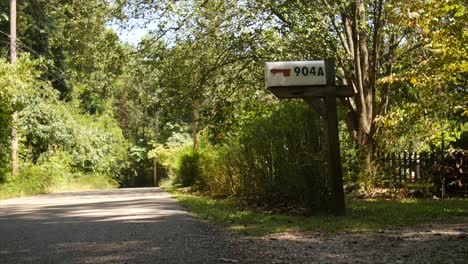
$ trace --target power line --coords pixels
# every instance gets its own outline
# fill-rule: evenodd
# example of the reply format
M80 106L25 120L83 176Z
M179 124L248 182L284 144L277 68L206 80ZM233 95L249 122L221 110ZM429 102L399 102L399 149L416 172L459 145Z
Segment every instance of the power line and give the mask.
M48 17L43 9L38 3L36 0L27 0L31 3L36 6L39 11L43 17L48 21L46 22L50 22L50 18Z
M39 58L44 56L40 54L32 48L30 47L19 39L17 39L18 43L27 50L31 52L36 56ZM54 65L53 64L47 65L42 62L41 63L42 65L47 68L50 66L57 70L61 74L68 78L72 78L70 76L61 69ZM145 121L139 118L132 117L135 119L139 122L150 126L154 124ZM128 112L123 110L119 107L114 107L119 111L127 115L131 115ZM10 34L0 30L0 33L10 38ZM68 87L68 85L63 82L59 79L54 79L63 85ZM10 43L6 41L1 41L5 43L7 43L10 47ZM35 0L31 0L29 1L33 1ZM57 77L59 76L54 76Z
M32 48L25 44L21 41L18 39L19 44L24 47L35 55L39 57L42 57L42 55L37 52ZM154 124L150 123L149 123L139 118L132 117L132 119L136 119L138 122L143 123L149 126L151 126ZM59 68L52 64L50 66L51 66L56 69L62 74L66 77L70 78L70 76L64 72ZM128 112L123 110L119 107L115 107L114 109L116 109L122 113L126 114L127 115L131 115ZM66 84L59 79L56 79L58 82L65 86L67 86ZM0 33L5 35L9 37L10 35L0 30ZM48 68L48 65L45 64L41 62L41 64L47 68ZM10 43L6 41L1 41L8 44L9 46L10 44Z
M17 39L17 42L28 51L32 52L33 54L39 58L44 57L45 59L45 56L40 54L32 48L30 47L19 39ZM59 73L64 76L71 79L71 77L61 69L54 65L53 64L47 65L41 61L41 65L48 69L51 67L57 70L58 70ZM55 76L56 78L55 80L66 87L69 86L66 84L58 78L60 76ZM0 30L0 34L1 33L9 37L11 36L7 33ZM7 42L9 45L10 47L10 44L11 43ZM51 71L47 71L50 73L51 73ZM5 42L7 41L2 41Z

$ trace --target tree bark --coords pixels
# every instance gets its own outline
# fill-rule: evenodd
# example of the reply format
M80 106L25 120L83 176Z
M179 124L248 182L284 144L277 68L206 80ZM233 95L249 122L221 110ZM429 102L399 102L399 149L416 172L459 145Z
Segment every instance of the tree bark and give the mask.
M15 111L12 116L12 123L11 140L11 144L12 164L12 176L17 176L19 172L19 163L18 152L19 148L18 139L18 133L17 129L18 125L18 113L19 112Z
M381 26L380 16L381 12L380 5L378 7L379 16L372 40L372 49L369 53L369 41L366 11L366 7L363 0L357 0L350 5L350 9L346 12L341 12L341 28L334 25L335 30L343 30L346 38L340 37L344 49L350 52L350 58L353 63L353 68L345 72L345 79L351 81L356 94L355 96L346 100L345 103L349 110L346 120L348 130L358 149L358 157L362 162L361 173L364 181L367 187L372 173L372 150L374 146L375 125L373 121L375 117L375 93L376 71L378 57L381 43L375 43L381 40L379 31Z
M199 99L197 98L194 99L193 108L193 142L194 152L198 152L199 146L198 131L199 133Z
M16 5L16 0L10 0L10 61L11 63L15 63L17 59L16 42L17 35L16 28L16 18L17 14Z
M12 115L11 145L12 165L12 175L17 176L19 172L19 164L18 151L19 147L18 140L18 112L14 111ZM10 57L10 61L12 64L16 63L17 58L16 45L16 15L17 17L16 8L16 0L10 0ZM13 103L17 102L16 101L16 97L14 94L13 99Z

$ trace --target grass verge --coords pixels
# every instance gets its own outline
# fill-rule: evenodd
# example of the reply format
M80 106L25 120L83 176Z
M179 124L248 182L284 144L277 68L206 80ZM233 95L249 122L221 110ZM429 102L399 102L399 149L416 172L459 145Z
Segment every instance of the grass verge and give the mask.
M408 200L386 201L379 200L347 201L347 214L343 217L338 217L326 215L320 215L308 217L268 214L245 209L238 206L235 199L218 200L181 192L175 189L169 189L176 199L194 215L202 219L216 223L223 226L229 230L246 235L257 236L275 233L301 231L349 232L399 228L409 226L448 221L454 221L468 216L468 199L428 200Z
M30 196L41 194L57 192L95 190L110 189L114 189L118 187L118 184L109 177L101 174L74 174L66 172L62 172L50 173L46 171L35 168L26 170L27 173L22 173L16 177L8 176L4 183L0 184L0 200L19 197Z

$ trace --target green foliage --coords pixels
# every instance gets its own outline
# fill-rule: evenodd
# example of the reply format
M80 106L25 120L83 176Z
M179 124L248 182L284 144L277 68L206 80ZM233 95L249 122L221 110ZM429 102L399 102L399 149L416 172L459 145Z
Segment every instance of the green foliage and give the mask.
M191 151L180 156L179 159L178 169L177 173L181 183L183 187L192 186L195 182L200 176L200 155L196 152Z
M248 199L265 202L272 205L283 201L295 203L309 208L322 209L327 203L329 188L326 178L326 162L325 131L318 115L301 102L296 103L282 104L280 108L246 126L239 138L239 150L238 165L241 173L240 180L241 192Z
M450 118L441 113L430 113L426 110L422 111L419 103L406 103L393 108L391 112L384 118L377 120L382 130L379 147L386 152L418 151L433 152L442 150L442 141L446 150L449 148L461 137L463 123L461 118Z
M461 127L461 130L460 137L454 144L454 148L459 149L468 149L468 122Z
M81 114L68 105L60 102L50 103L42 101L35 105L28 106L22 113L22 117L20 120L20 126L24 141L27 148L23 150L25 157L35 161L46 159L50 156L54 156L59 150L70 154L71 160L63 162L70 164L74 170L85 172L101 173L113 176L118 177L120 170L125 164L127 152L127 143L123 136L121 131L114 119L108 115L96 116L90 116Z
M5 175L9 167L8 165L10 160L10 144L11 144L10 140L12 118L11 114L12 112L12 108L10 104L10 100L11 100L10 96L7 92L5 87L0 87L0 183L2 182Z
M153 159L148 157L147 158L148 148L150 147L141 147L136 145L132 145L129 149L129 153L127 163L121 172L117 179L121 187L153 187ZM166 168L162 167L160 163L158 163L158 178L161 179L166 177Z
M100 117L94 117L82 116L75 119L80 126L75 127L74 134L75 138L71 146L73 157L73 166L79 170L90 172L102 173L111 176L118 177L120 170L124 165L128 155L127 151L128 143L124 138L120 129L114 119L106 114Z
M228 144L221 146L214 147L210 145L205 145L199 153L199 175L194 184L194 189L208 194L213 197L229 197L235 195L240 194L241 186L240 178L242 169L239 165L238 159L240 158L238 146L236 143L232 142L232 144Z
M350 187L354 185L359 182L359 174L362 166L360 161L358 157L358 148L354 143L345 126L344 122L340 122L339 130L340 146L343 175L345 187Z
M171 154L162 159L162 163L165 167L169 176L168 183L180 186L191 186L193 190L209 194L214 197L226 197L238 194L239 184L239 169L234 162L236 154L233 147L227 145L215 147L202 141L202 147L199 151L195 153L192 146L188 143L179 146L176 150L172 149ZM165 153L161 149L159 153Z
M467 75L468 71L466 42L467 38L466 30L468 13L466 5L459 1L417 1L412 2L407 6L411 17L410 22L419 32L409 42L415 41L419 48L414 56L405 56L411 63L411 68L386 78L380 80L400 86L398 93L394 90L397 100L393 101L388 115L377 117L376 121L382 132L379 139L380 147L388 151L428 151L441 150L443 140L447 149L460 139L463 126L468 123L467 112L468 106Z
M2 102L0 108L2 127L0 138L2 156L0 180L9 168L9 146L11 114L14 110L19 111L20 154L23 160L34 163L28 163L22 172L26 174L27 178L25 186L16 188L19 184L16 179L9 179L5 186L11 188L13 193L24 195L43 192L49 189L50 185L61 178L49 177L45 174L49 170L57 174L61 171L88 173L97 173L96 179L111 176L118 177L121 169L125 164L127 152L127 143L113 117L108 114L103 114L99 116L90 116L81 114L79 109L58 100L58 94L51 89L49 84L39 79L40 73L37 69L38 61L31 61L26 55L18 63L11 65L2 60L0 64L0 82ZM51 164L66 166L66 168L47 168L50 160L55 160ZM34 166L42 164L42 170ZM61 156L62 152L68 154ZM60 161L56 159L60 156Z
M0 198L6 198L26 196L35 195L40 194L47 193L49 188L51 187L54 181L53 175L51 172L44 169L40 167L29 164L27 165L22 164L21 168L20 173L17 177L7 177L7 178L4 184L0 185Z
M8 176L3 184L0 185L0 199L35 195L52 192L58 192L76 190L111 189L117 187L116 181L104 174L88 174L73 172L72 168L66 164L66 160L71 160L70 156L64 153L60 153L46 161L41 161L36 164L28 163L21 164L20 174L16 177Z
M114 103L115 89L125 61L125 47L120 44L118 37L112 30L106 29L111 11L107 1L73 2L58 0L51 5L50 1L39 0L32 2L18 2L18 50L23 58L13 65L0 60L0 185L9 168L10 152L11 115L14 110L19 111L20 157L25 167L21 169L23 173L36 174L45 182L42 190L50 190L49 181L42 169L59 176L50 178L55 189L58 183L68 182L75 186L79 183L106 186L111 178L120 180L126 176L130 166L137 166L128 154L130 144L124 136L112 108ZM8 21L4 20L0 18L0 31L8 33ZM3 32L1 38L6 44L8 39ZM67 181L79 175L80 181ZM28 54L39 59L30 60ZM14 189L15 184L5 184ZM31 176L31 184L37 181ZM2 54L8 54L6 50L2 49ZM14 183L16 179L7 179ZM5 7L4 2L0 6Z
M181 184L181 178L178 169L180 165L180 158L185 155L189 155L193 151L193 147L191 143L190 135L186 133L180 132L175 132L168 138L164 144L157 144L155 148L154 148L148 152L148 158L152 159L156 158L161 165L164 169L166 176L168 176L168 180L175 184Z
M407 226L424 225L436 222L454 221L468 217L468 203L467 199L421 200L373 201L372 200L348 201L346 216L342 217L337 217L319 214L311 217L270 214L259 212L239 205L239 201L234 199L216 199L179 192L175 190L171 191L181 203L196 216L221 225L228 229L245 235L258 236L275 233L305 231L345 232L368 231L374 231L384 229L396 229Z
M11 117L12 111L20 111L20 155L22 160L35 166L64 166L62 170L78 174L111 176L124 186L151 184L152 162L155 158L176 181L215 196L239 195L249 201L273 204L278 200L314 207L326 203L327 183L324 177L326 150L321 120L304 106L292 103L278 106L276 100L263 89L263 63L267 60L304 60L335 56L337 60L337 82L353 84L359 95L342 101L348 111L340 116L347 121L341 124L345 179L349 182L364 181L363 172L379 175L379 167L365 168L372 163L369 154L371 149L388 151L441 149L443 137L445 145L463 144L462 132L467 123L466 62L466 5L459 1L376 1L372 2L318 1L319 5L311 5L305 1L237 1L157 1L149 0L95 1L36 0L18 2L19 54L30 53L37 61L24 56L15 66L0 60L0 184L9 169ZM115 15L121 22L154 23L155 27L136 47L121 44L116 33L107 27ZM4 58L8 53L8 35L7 2L0 2L0 51ZM205 144L198 153L191 152L187 144L191 135L202 134Z
M243 198L245 202L262 203L273 206L278 203L289 203L319 210L325 208L328 201L329 186L326 177L326 167L323 142L324 133L319 117L306 106L298 103L287 103L263 117L255 118L245 125L238 136L225 145L213 147L203 144L199 153L185 152L180 156L177 171L183 186L193 185L193 189L215 196L228 196L237 195Z
M194 152L189 139L181 134L175 134L175 137L173 137L164 145L160 144L148 153L148 158L157 158L160 163L163 167L166 174L169 178L168 180L173 184L180 185L185 187L192 186L199 180L201 171L200 170L200 161L202 154L198 152Z
M46 83L38 80L39 72L36 68L38 62L31 60L27 55L21 57L17 63L11 64L4 59L0 59L0 184L6 172L9 168L10 154L10 142L12 115L13 111L21 111L35 102L49 96L54 97L54 93Z

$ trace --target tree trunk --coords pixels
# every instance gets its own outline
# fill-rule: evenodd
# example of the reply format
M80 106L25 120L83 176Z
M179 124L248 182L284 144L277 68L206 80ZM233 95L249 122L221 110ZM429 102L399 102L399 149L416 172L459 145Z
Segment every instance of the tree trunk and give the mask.
M153 186L155 187L159 186L156 184L158 183L157 168L157 159L158 158L154 157L153 162Z
M198 131L199 133L199 99L197 98L195 98L193 105L193 140L194 152L198 152L199 146Z
M158 143L159 125L159 120L160 112L158 109L155 114L155 139L154 137L155 142L155 146L156 148ZM154 187L156 187L158 186L158 182L157 163L157 158L155 155L153 162L153 181Z
M19 166L18 149L19 151L18 136L17 130L18 122L18 113L19 112L15 111L12 116L12 123L11 140L11 144L12 164L12 176L17 176L19 172Z
M122 96L119 101L119 106L120 112L119 110L120 123L123 135L127 138L128 137L130 137L128 129L128 119L126 105L126 95L122 95Z
M16 0L10 0L10 61L11 63L15 63L17 59L16 44L16 35L17 37L16 28L16 18L17 14L16 9Z
M342 27L345 35L340 38L343 46L354 63L351 71L345 72L345 79L350 80L356 93L354 97L348 99L344 102L350 110L346 118L346 123L351 137L354 141L358 149L358 158L362 163L360 175L361 180L368 186L372 171L372 150L374 146L375 125L373 121L375 116L375 74L377 65L375 56L379 56L377 50L373 50L369 55L369 42L366 24L366 7L364 1L360 0L356 0L351 6L350 12L342 14ZM378 36L379 32L380 22L378 28L377 26L373 35ZM375 49L380 48L380 43L374 43L373 48ZM342 58L338 58L340 66L345 64ZM340 30L336 24L335 26L336 30ZM380 39L373 39L373 41L380 41Z

